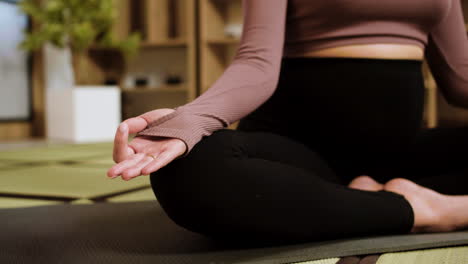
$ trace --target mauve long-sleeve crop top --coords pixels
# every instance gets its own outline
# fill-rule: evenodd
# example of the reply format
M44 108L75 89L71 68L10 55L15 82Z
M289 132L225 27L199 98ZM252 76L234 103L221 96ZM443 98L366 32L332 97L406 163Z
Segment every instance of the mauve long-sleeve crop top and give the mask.
M412 44L424 48L426 60L433 75L437 85L449 102L455 105L468 106L468 40L460 0L286 0L243 0L243 31L237 51L230 65L209 89L189 103L176 107L175 111L154 121L136 135L178 138L186 144L188 150L181 156L186 156L203 137L211 135L214 131L224 128L246 116L266 101L273 93L279 80L280 64L283 57L325 48L354 44L385 43Z

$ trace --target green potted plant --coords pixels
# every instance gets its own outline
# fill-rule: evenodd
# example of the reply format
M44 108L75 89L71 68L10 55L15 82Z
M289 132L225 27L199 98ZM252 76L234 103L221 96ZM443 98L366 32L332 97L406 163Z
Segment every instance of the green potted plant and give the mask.
M119 50L126 60L137 54L140 40L140 35L136 33L131 34L124 39L117 39L114 33L113 28L118 17L118 13L116 8L118 0L24 0L20 2L20 9L25 13L30 16L35 25L34 30L26 33L26 37L19 47L29 51L38 50L48 43L59 49L71 50L73 61L70 61L70 66L74 68L74 76L80 73L83 57L87 55L90 48L106 48Z
M116 51L125 59L121 64L138 53L140 35L136 33L118 39L114 32L114 26L118 17L117 10L118 0L21 0L20 9L31 17L34 26L32 31L28 32L20 48L30 51L38 50L43 48L45 61L44 66L46 85L46 130L48 138L59 139L76 142L85 142L108 141L112 140L116 129L121 121L120 88L102 83L85 83L92 85L78 86L76 80L87 78L86 66L83 62L91 49L105 48L102 52L110 50ZM89 69L90 74L94 73ZM79 73L80 78L76 78Z

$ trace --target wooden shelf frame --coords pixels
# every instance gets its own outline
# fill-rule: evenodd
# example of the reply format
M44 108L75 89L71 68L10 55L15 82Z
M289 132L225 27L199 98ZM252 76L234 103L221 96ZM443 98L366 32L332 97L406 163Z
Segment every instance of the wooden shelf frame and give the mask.
M198 14L199 32L198 44L199 48L199 81L198 85L200 94L208 90L223 73L232 61L234 56L237 51L240 40L240 36L234 37L228 34L226 30L227 26L233 24L241 27L243 22L242 15L242 0L199 0L198 3L199 16ZM231 129L235 129L239 123L237 122L228 127Z
M86 58L83 67L87 72L83 76L87 78L78 80L79 84L91 84L102 83L111 76L121 76L117 81L125 95L122 101L122 121L138 114L160 108L173 107L184 104L197 97L197 72L196 9L196 0L118 0L118 7L119 19L114 31L117 38L123 39L132 32L139 32L142 38L139 49L139 55L131 61L117 60L118 54L104 56L100 54L110 54L112 50L94 47ZM161 87L151 87L147 89L127 88L129 84L128 78L135 78L139 76L156 79L163 83ZM159 92L174 92L185 93L185 96L169 96L159 98L157 93L149 93L145 96L153 96L155 100L149 100L145 98L140 98L144 105L136 105L136 97L145 95L143 91L149 90ZM175 74L182 77L183 83L176 88L164 84L168 74ZM129 103L125 98L133 98L133 106L124 105ZM118 64L120 67L117 71L116 68ZM135 93L133 97L128 94Z
M198 19L200 32L198 45L200 57L199 64L199 94L205 92L222 74L232 61L233 57L237 50L240 39L226 35L226 26L233 24L242 25L242 0L232 0L228 1L220 0L199 0L199 14Z

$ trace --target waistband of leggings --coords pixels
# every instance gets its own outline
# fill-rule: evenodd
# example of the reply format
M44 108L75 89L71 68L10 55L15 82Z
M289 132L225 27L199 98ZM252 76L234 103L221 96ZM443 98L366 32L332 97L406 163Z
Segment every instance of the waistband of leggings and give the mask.
M351 62L351 63L374 64L410 64L418 66L422 65L423 61L416 59L394 59L372 58L367 58L345 57L283 57L282 59L283 63L331 63L335 64L338 63L347 63Z

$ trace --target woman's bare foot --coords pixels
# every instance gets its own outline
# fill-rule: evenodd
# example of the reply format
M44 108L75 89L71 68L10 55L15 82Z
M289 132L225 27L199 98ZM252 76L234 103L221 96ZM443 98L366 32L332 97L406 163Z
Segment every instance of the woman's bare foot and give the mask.
M414 215L414 225L410 233L429 232L446 232L455 230L458 223L453 220L457 213L455 210L451 210L450 205L452 203L464 202L466 207L468 204L468 196L453 196L445 195L419 185L409 180L402 178L396 178L385 183L384 190L394 192L404 196L408 201L413 209ZM466 213L462 213L465 215L465 219L460 219L465 221L465 225L468 220ZM463 201L458 199L465 199Z
M357 189L361 190L370 191L379 191L384 189L384 185L376 181L372 178L366 175L361 175L352 180L348 185L349 188Z

